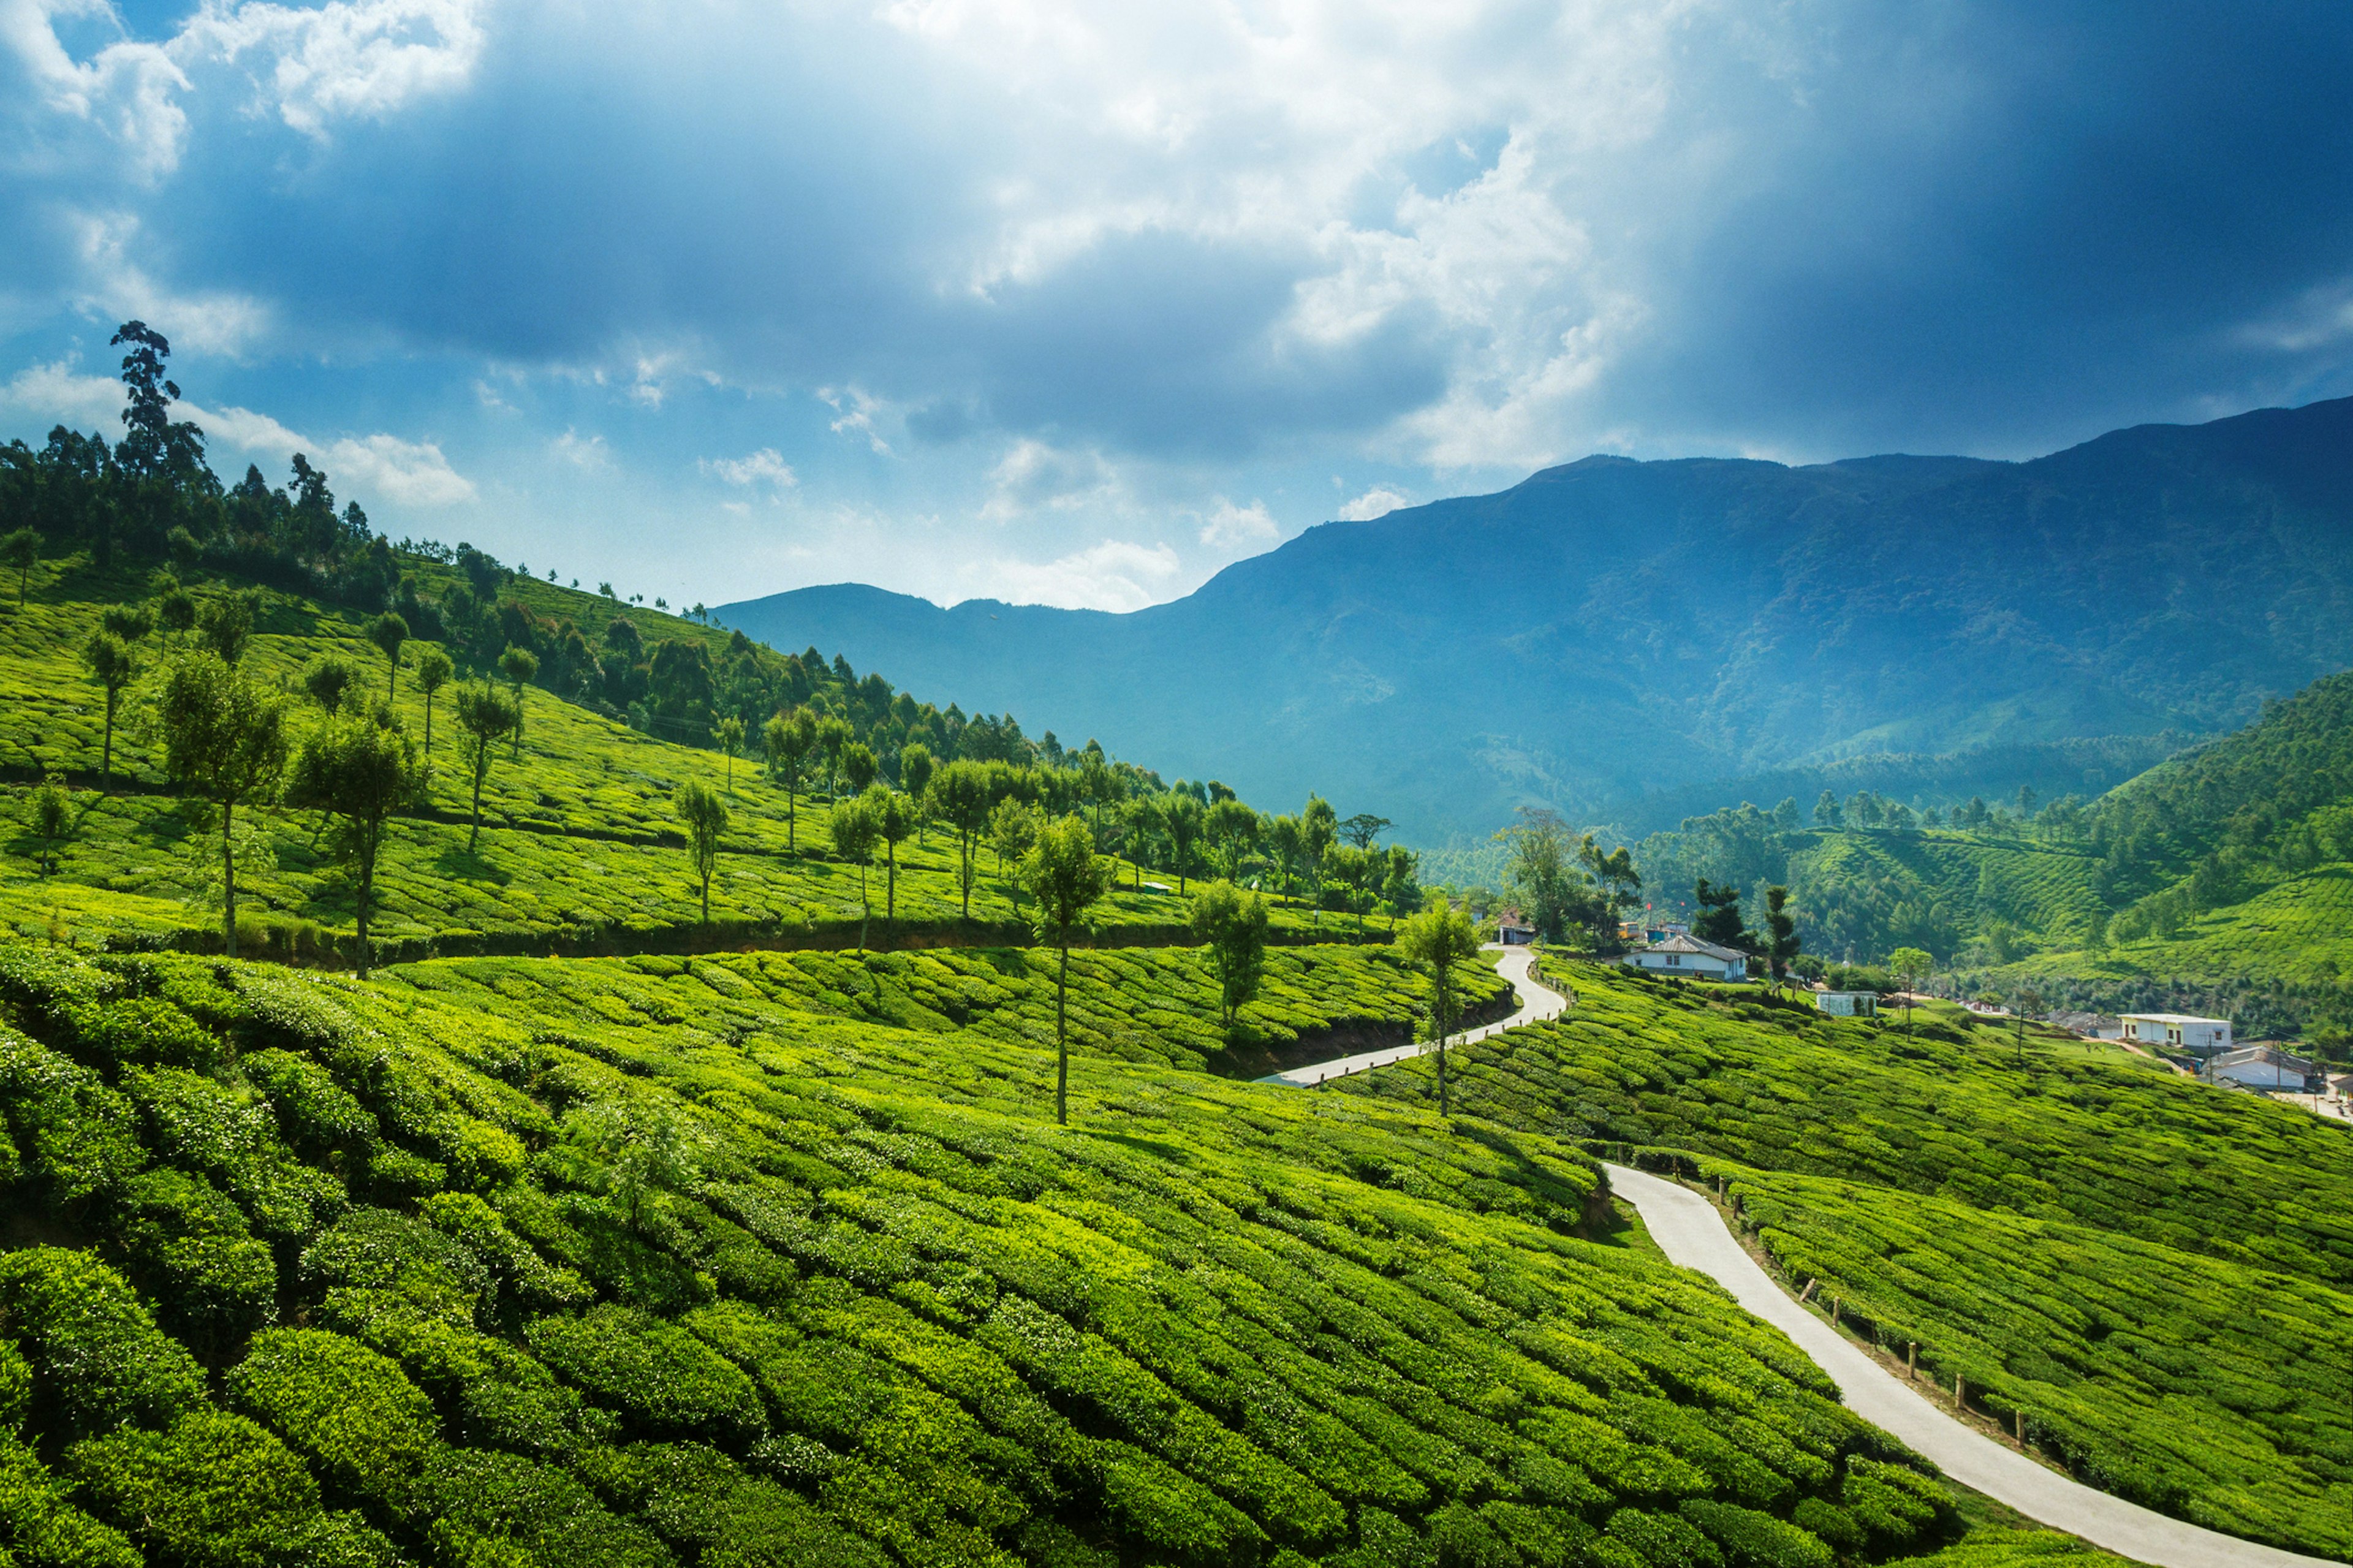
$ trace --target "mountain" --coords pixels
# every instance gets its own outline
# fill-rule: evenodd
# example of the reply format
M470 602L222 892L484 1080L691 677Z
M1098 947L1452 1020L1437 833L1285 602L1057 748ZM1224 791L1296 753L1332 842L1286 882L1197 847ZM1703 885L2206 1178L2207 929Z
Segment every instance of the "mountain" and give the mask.
M1576 816L1702 782L1889 752L1936 753L2076 737L2214 733L2254 718L2263 702L2353 662L2353 399L2183 426L2139 426L2029 462L1892 456L1794 468L1757 460L1585 458L1493 495L1443 500L1363 522L1331 522L1223 572L1188 597L1124 616L969 601L952 609L855 584L815 587L721 607L724 621L781 647L813 643L976 709L1006 710L1072 739L1102 733L1167 773L1218 776L1258 801L1287 802L1320 786L1345 812L1376 810L1422 844L1487 833L1521 804L1550 804Z

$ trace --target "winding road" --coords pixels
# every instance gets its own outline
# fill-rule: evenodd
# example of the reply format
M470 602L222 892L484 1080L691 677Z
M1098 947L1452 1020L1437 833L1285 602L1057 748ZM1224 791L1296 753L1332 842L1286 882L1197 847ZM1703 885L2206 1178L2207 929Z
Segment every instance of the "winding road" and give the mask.
M2034 1521L2158 1568L2332 1568L2327 1561L2241 1540L2155 1512L2072 1480L1948 1415L1783 1291L1743 1248L1711 1200L1689 1188L1630 1168L1605 1164L1613 1194L1634 1205L1651 1237L1673 1264L1704 1273L1729 1292L1744 1310L1779 1329L1835 1382L1847 1406L1933 1462L1956 1481L2008 1505ZM1522 1006L1512 1017L1465 1037L1466 1043L1521 1025L1560 1016L1567 999L1531 980L1526 949L1502 949L1497 969L1513 984ZM1303 1087L1422 1054L1431 1046L1395 1047L1294 1068L1259 1081Z

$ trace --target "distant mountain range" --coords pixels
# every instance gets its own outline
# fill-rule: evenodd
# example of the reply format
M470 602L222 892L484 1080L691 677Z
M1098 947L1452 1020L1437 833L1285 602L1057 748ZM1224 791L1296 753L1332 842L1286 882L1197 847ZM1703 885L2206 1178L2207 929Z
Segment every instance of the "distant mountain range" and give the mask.
M2081 738L2211 733L2246 722L2265 702L2353 662L2353 398L2185 426L2139 426L2029 462L1893 456L1796 468L1756 460L1590 458L1540 472L1510 489L1319 526L1168 604L1121 615L969 601L951 609L860 584L814 587L721 607L720 618L782 648L812 644L933 696L1103 743L1170 776L1219 777L1263 806L1292 806L1314 788L1347 812L1373 810L1426 846L1483 837L1523 804L1552 804L1578 820L1623 822L1742 788L1742 781L1894 752L1932 756ZM2088 768L2086 785L2119 782Z

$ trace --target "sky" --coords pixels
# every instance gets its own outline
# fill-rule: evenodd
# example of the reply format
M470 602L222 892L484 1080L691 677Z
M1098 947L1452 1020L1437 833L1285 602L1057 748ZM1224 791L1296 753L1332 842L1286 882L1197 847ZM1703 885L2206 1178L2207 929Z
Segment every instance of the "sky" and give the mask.
M505 560L684 605L849 580L923 595L1126 609L1169 599L1316 523L1504 485L1591 452L1814 461L1893 450L2024 458L2118 427L2353 394L2353 8L2331 5L1271 0L342 0L314 7L230 0L0 0L0 436L38 443L56 422L120 435L114 325L135 316L172 340L174 374L226 479L255 462L276 483L301 449L391 536L469 541Z

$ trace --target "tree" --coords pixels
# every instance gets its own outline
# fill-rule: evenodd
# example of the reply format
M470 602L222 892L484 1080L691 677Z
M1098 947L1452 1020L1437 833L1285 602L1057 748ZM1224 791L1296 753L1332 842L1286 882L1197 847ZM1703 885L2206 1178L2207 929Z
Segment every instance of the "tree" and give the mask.
M123 639L111 631L101 629L93 633L79 653L82 663L105 692L104 734L101 764L101 790L111 789L111 745L121 694L137 675L134 657Z
M816 739L817 748L825 759L828 800L839 796L839 769L842 753L853 738L852 729L847 721L838 717L828 717L818 722Z
M1113 772L1101 750L1091 743L1091 748L1082 754L1079 783L1080 798L1093 808L1092 826L1098 847L1103 843L1103 814L1105 806L1122 796L1124 792L1118 776Z
M1202 944L1219 982L1225 1028L1231 1035L1240 1006L1255 997L1262 972L1269 918L1265 900L1255 892L1243 894L1229 880L1219 880L1193 898L1190 930L1196 941Z
M284 700L250 680L214 651L183 655L171 662L156 699L153 719L164 751L167 777L217 807L222 832L225 951L236 956L236 889L233 818L237 806L262 802L275 794L289 757Z
M713 727L713 737L726 759L726 788L729 795L733 795L733 762L743 749L745 736L745 728L740 717L730 715L720 720Z
M260 612L260 594L254 589L215 596L199 608L196 628L200 642L231 668L237 666L248 646Z
M2023 1039L2025 1024L2030 1015L2041 1015L2046 1008L2045 1000L2037 990L2028 986L2014 996L2011 1004L2015 1020L2015 1037L2018 1055L2022 1059L2024 1047Z
M928 789L936 769L936 760L929 749L919 742L902 747L899 762L900 782L916 809L918 844L922 844L925 819L928 814Z
M413 746L398 728L356 713L332 719L311 732L294 753L285 798L289 806L319 811L336 820L332 847L336 858L350 870L354 879L357 971L364 980L371 970L370 921L375 869L388 818L416 802L423 780Z
M1361 851L1369 851L1381 833L1393 826L1389 819L1361 812L1337 824L1340 838Z
M512 742L512 755L519 760L521 740L523 730L523 686L537 676L540 661L531 650L516 646L509 646L501 657L499 663L500 671L508 680L512 689L514 718L510 731Z
M1769 962L1772 979L1778 984L1786 981L1789 963L1796 959L1801 950L1801 940L1797 934L1794 918L1786 911L1791 895L1786 886L1774 885L1767 889L1767 926L1765 954Z
M1201 837L1206 813L1200 803L1189 795L1175 795L1169 800L1164 816L1164 827L1170 842L1176 870L1179 877L1179 896L1186 892L1186 880L1196 847Z
M861 902L861 918L859 950L861 953L866 950L867 921L871 918L866 873L880 830L865 800L854 798L835 803L829 812L829 827L836 855L859 865Z
M1303 877L1319 906L1324 858L1337 837L1337 820L1333 806L1320 796L1311 795L1300 816L1300 854Z
M332 718L341 711L346 695L359 681L359 671L346 660L330 653L306 668L302 678L302 688L306 694Z
M1276 816L1268 819L1262 834L1262 842L1267 855L1280 877L1282 895L1287 898L1303 859L1303 838L1300 818L1293 816Z
M367 628L367 638L386 657L388 668L387 701L396 695L396 681L402 648L410 637L410 629L405 618L396 613L387 612L375 617Z
M1888 955L1887 966L1903 984L1905 1033L1910 1036L1913 995L1920 980L1934 970L1934 960L1930 952L1916 947L1901 947Z
M1092 830L1082 819L1067 817L1043 827L1022 864L1022 880L1038 904L1031 921L1040 941L1055 945L1059 954L1056 1019L1058 1060L1056 1102L1057 1124L1067 1124L1068 1058L1066 1020L1068 956L1071 941L1086 911L1110 890L1113 873L1110 862L1095 855Z
M32 802L32 826L34 835L42 841L43 849L39 863L40 874L45 877L57 873L56 854L58 847L70 837L73 823L70 795L58 773L49 773L35 791Z
M839 763L840 776L853 795L862 795L873 785L879 771L877 760L870 748L862 742L852 742L842 748Z
M795 853L797 820L796 793L810 755L818 744L816 721L805 709L797 708L771 718L763 729L763 744L771 775L783 783L787 797L788 826L788 853Z
M475 853L479 838L481 792L493 759L496 743L518 728L521 720L515 704L503 693L484 680L460 685L455 698L456 719L461 732L460 750L471 779L471 826L469 842L469 855Z
M441 648L427 648L419 658L417 664L417 681L426 700L425 754L427 772L429 779L432 742L433 713L436 695L455 675L454 663Z
M154 628L153 614L146 606L119 605L107 607L101 612L100 624L103 629L129 645L139 643Z
M730 811L720 795L700 781L690 781L680 786L673 797L673 808L686 830L691 860L701 885L702 921L707 929L710 921L710 888L717 859L721 837L730 823Z
M1239 880L1243 860L1260 837L1260 824L1256 812L1238 799L1226 799L1210 805L1204 816L1203 834L1215 847L1228 880Z
M156 618L169 646L175 643L195 628L198 618L198 607L195 597L186 591L174 575L160 574L156 587Z
M1592 911L1596 952L1618 952L1618 924L1622 916L1639 903L1642 879L1634 865L1630 850L1621 846L1607 854L1602 854L1593 835L1583 837L1578 851L1578 862L1599 890L1598 907Z
M1006 879L1006 868L1008 861L1018 867L1035 842L1041 823L1037 811L1025 802L1010 796L997 803L990 817L990 838L997 857L999 881ZM1019 905L1019 885L1012 884L1018 911Z
M1397 949L1410 962L1423 965L1430 973L1432 987L1430 1016L1438 1050L1438 1077L1441 1115L1451 1115L1445 1046L1457 1011L1452 965L1474 956L1478 951L1477 938L1467 913L1442 903L1409 919L1397 934Z
M959 858L959 881L962 896L962 918L969 920L969 900L976 876L976 854L979 837L989 828L993 802L987 764L962 758L941 769L933 782L932 795L943 819L956 836Z
M1494 836L1508 846L1508 882L1522 905L1522 914L1531 921L1543 940L1555 942L1564 938L1578 904L1573 859L1575 842L1566 820L1551 809L1522 806L1515 824Z
M887 869L886 892L886 935L895 932L895 854L897 845L914 833L918 814L912 799L877 784L863 794L875 825L876 835L885 847Z
M1395 932L1398 917L1406 911L1419 907L1422 897L1418 880L1419 855L1400 846L1392 845L1387 854L1388 863L1382 889L1383 899L1389 911L1391 933Z
M26 603L30 572L39 560L42 536L32 527L24 527L0 536L0 563L19 574L19 610Z
M1843 809L1833 792L1825 787L1819 795L1812 813L1814 823L1819 827L1829 829L1841 828L1843 824Z
M1693 934L1702 940L1745 952L1755 952L1755 941L1745 926L1740 902L1742 895L1738 887L1712 885L1706 878L1696 880L1694 897L1700 911L1693 923Z

